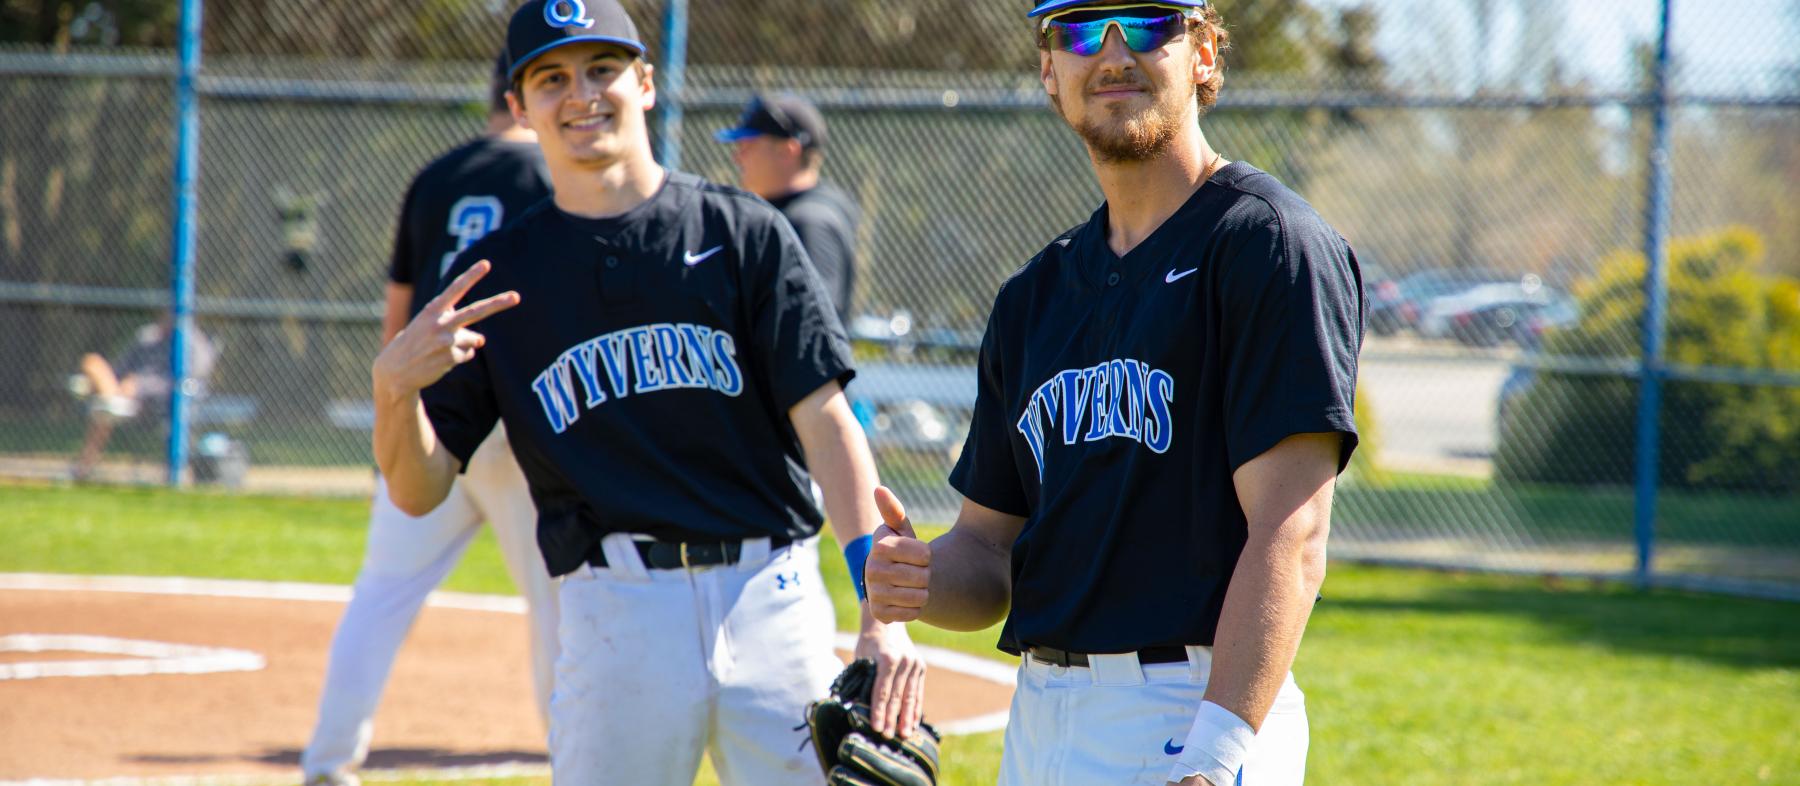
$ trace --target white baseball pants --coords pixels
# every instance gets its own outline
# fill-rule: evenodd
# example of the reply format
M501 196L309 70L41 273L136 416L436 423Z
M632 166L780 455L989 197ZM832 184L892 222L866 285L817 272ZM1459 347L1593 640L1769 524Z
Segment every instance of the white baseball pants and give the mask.
M555 784L630 784L634 786L687 786L693 782L703 751L709 754L724 786L817 786L824 783L804 728L796 730L806 703L825 696L842 663L833 655L834 614L818 570L817 538L771 550L768 539L745 540L739 564L668 570L647 570L627 534L612 534L602 540L608 568L585 565L560 581L561 647L551 708L550 752Z
M1005 736L999 786L1088 786L1095 784L1165 786L1203 700L1212 661L1209 647L1189 647L1187 663L1140 665L1135 654L1090 656L1090 667L1059 667L1023 657ZM1301 786L1309 740L1303 695L1289 674L1253 744L1237 783L1243 786Z
M363 764L372 737L373 717L397 653L426 598L454 568L483 521L492 523L510 576L530 608L534 687L540 712L547 715L556 655L556 598L536 540L536 512L523 477L500 426L480 446L442 504L423 517L410 517L390 502L384 482L378 479L364 561L332 643L317 725L300 761L305 777L352 772Z

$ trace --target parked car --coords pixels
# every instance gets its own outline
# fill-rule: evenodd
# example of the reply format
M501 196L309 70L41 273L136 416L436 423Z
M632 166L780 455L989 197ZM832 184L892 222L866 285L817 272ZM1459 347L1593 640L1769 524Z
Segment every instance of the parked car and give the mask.
M1385 336L1415 327L1431 301L1444 296L1457 294L1484 284L1517 282L1518 276L1485 269L1463 270L1435 269L1410 274L1384 287L1371 287L1369 299L1369 328L1378 335Z
M1421 336L1433 338L1454 337L1471 346L1494 346L1506 340L1519 340L1520 333L1534 320L1553 320L1572 321L1574 317L1574 302L1559 291L1541 284L1535 276L1526 276L1523 282L1479 285L1463 292L1438 298L1429 303L1415 327Z
M1451 316L1451 334L1467 346L1490 347L1509 341L1526 348L1536 347L1544 331L1573 324L1579 318L1574 298L1558 293L1543 301L1505 301L1488 304Z
M1385 312L1385 305L1396 299L1399 293L1398 283L1387 271L1385 267L1376 263L1358 261L1370 318L1369 328L1378 335L1390 335L1396 330L1384 321L1377 321L1374 315Z

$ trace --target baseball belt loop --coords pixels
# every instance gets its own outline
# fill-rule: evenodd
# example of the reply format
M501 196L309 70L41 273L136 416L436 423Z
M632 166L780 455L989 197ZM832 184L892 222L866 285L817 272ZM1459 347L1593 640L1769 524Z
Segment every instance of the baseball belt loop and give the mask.
M1204 685L1209 681L1211 664L1211 647L1189 645L1184 648L1187 654L1189 671L1189 679L1191 683Z
M692 570L688 550L688 543L684 541L678 544L678 551L680 562L684 569Z
M1124 687L1145 685L1147 680L1137 652L1114 654L1088 654L1090 680L1097 686L1111 686Z

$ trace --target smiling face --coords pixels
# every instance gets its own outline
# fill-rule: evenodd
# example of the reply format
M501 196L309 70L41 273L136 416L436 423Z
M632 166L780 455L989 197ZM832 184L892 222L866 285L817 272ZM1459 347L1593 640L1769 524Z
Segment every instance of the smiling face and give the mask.
M537 133L539 143L552 166L562 164L601 168L635 156L650 157L646 114L656 104L651 68L626 49L606 43L584 42L557 47L533 59L524 69L510 100L516 119Z
M1143 53L1130 50L1117 26L1107 30L1101 51L1086 56L1051 47L1041 50L1041 78L1057 112L1082 137L1099 161L1141 161L1160 155L1183 128L1197 125L1199 114L1195 87L1215 78L1216 52L1210 39L1196 47L1192 35L1177 35L1159 47Z

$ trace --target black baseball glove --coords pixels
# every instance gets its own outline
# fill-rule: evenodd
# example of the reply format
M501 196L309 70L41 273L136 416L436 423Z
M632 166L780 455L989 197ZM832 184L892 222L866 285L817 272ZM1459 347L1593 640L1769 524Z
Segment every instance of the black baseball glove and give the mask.
M872 660L859 659L847 666L831 685L831 697L813 702L806 709L806 724L828 784L832 786L935 786L938 774L940 734L928 724L920 722L916 731L904 740L877 733L871 722L872 693L876 677L876 666Z

